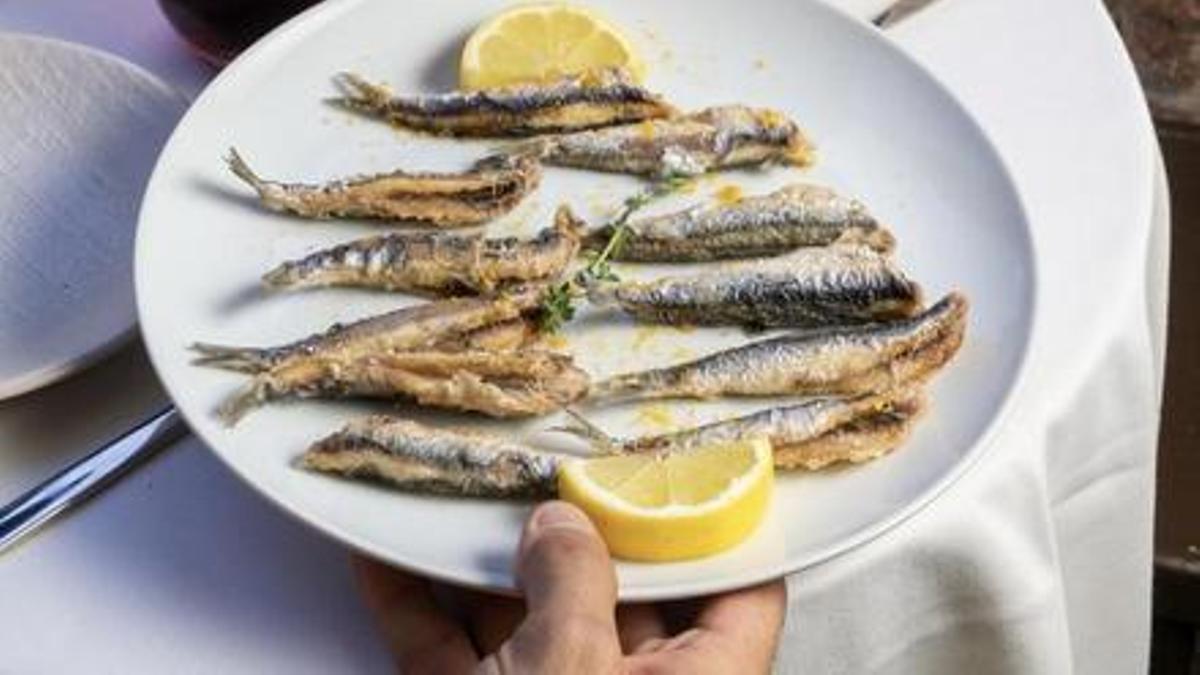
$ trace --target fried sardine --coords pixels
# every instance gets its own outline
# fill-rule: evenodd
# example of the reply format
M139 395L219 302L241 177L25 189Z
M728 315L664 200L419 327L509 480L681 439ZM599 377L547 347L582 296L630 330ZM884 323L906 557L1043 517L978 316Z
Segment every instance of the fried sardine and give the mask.
M577 131L671 116L675 110L658 96L636 85L623 70L607 70L594 74L571 77L549 85L525 85L467 92L457 92L428 96L393 96L387 88L372 84L353 74L342 74L335 81L346 95L331 100L336 104L411 129L456 136L489 137L524 136Z
M540 156L545 163L593 170L659 176L696 175L725 168L769 164L808 165L812 159L812 148L795 123L779 111L734 105L710 108L689 115L538 139L527 144L527 150Z
M839 244L831 246L801 249L781 257L731 264L716 270L687 275L671 276L645 282L595 282L588 291L590 301L599 305L615 305L639 320L656 323L703 325L740 325L752 328L807 327L863 323L911 316L921 309L921 293L918 285L907 277L889 257L860 244Z
M386 416L373 416L351 422L342 429L314 444L301 458L300 465L310 470L383 483L407 491L426 493L495 498L548 498L556 494L558 468L563 456L540 452L527 445L503 440L490 435L464 430L437 429L412 421Z
M513 237L495 238L447 233L397 233L362 239L314 253L301 259L285 263L263 276L263 283L275 289L320 286L345 286L431 293L437 295L456 295L488 292L520 282L546 280L559 276L579 250L580 228L567 209L559 209L554 227L544 230L531 240Z
M873 218L861 202L841 196L826 187L794 183L765 195L747 197L735 203L705 207L697 206L678 212L625 223L621 243L612 256L614 260L644 262L699 262L725 259L773 256L803 247L828 245L842 238L851 239L884 253L894 248L894 237ZM602 249L613 235L612 227L600 227L588 233L584 246L597 250Z
M782 469L800 468L814 470L839 462L858 463L881 456L903 442L926 406L925 398L919 390L905 389L882 394L866 395L850 399L832 398L815 400L795 405L772 408L747 415L665 434L624 439L611 437L579 416L575 416L577 424L560 429L585 438L612 452L678 452L713 444L726 443L755 436L766 436L773 447L775 466Z
M230 170L256 191L262 204L271 210L288 212L308 218L349 217L420 223L441 227L461 227L481 224L509 212L537 187L541 175L540 164L528 155L494 155L484 158L464 173L412 173L401 171L332 181L321 185L279 182L263 179L252 170L235 150L230 149L227 160Z
M447 299L411 306L344 325L336 324L324 331L291 343L272 347L236 347L199 343L191 347L200 354L192 363L257 374L297 359L322 357L346 360L394 351L425 348L468 347L481 340L490 348L521 338L525 332L523 320L539 309L544 288L530 284L494 296Z
M854 395L884 391L925 380L951 360L961 344L966 325L968 305L965 296L953 292L919 316L888 322L805 330L720 351L692 361L668 367L618 375L595 384L590 393L592 399L613 399L712 398L722 396L826 395Z
M287 398L361 398L411 400L422 406L476 412L499 418L533 416L555 411L585 395L590 384L587 374L575 366L570 356L539 350L494 351L467 350L463 351L402 351L345 358L319 355L294 359L253 377L250 383L225 402L220 411L222 418L230 425L251 409L269 401Z

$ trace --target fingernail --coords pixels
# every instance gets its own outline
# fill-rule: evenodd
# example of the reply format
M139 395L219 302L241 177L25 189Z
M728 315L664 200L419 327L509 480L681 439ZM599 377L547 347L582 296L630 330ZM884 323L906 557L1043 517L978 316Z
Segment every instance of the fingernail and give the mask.
M575 507L560 501L552 501L539 506L535 512L531 523L532 529L537 530L555 527L570 527L591 530L591 525L585 514Z

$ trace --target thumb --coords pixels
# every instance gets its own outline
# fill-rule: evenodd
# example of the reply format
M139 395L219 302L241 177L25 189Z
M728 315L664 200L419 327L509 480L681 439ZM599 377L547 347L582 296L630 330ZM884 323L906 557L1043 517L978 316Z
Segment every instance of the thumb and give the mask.
M481 672L528 673L615 672L620 662L621 650L615 622L616 583L614 569L605 545L585 514L572 505L559 501L543 503L532 513L523 533L516 566L517 581L525 596L527 611L525 620L506 644L481 665Z
M614 569L605 544L586 515L575 506L561 501L551 501L543 504L534 510L523 531L516 567L517 582L525 595L528 615L545 614L558 617L581 616L613 622L616 598L616 582Z

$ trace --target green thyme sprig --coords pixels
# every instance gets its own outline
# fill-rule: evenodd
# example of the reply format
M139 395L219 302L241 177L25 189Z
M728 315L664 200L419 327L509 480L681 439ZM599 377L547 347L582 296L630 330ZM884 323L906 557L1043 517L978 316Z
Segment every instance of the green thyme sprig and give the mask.
M690 178L682 175L669 175L644 190L627 198L617 216L604 227L612 233L605 245L597 254L588 254L588 263L570 279L550 287L542 300L539 323L540 331L547 333L556 333L575 316L575 300L583 297L587 286L598 281L620 281L610 265L610 258L618 255L629 233L627 223L633 214L656 200L680 190L690 182Z

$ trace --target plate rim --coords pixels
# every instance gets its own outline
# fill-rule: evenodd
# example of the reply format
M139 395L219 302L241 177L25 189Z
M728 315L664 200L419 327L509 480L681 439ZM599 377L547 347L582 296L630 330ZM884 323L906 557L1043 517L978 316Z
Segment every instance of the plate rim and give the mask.
M650 586L618 586L619 602L667 601L741 589L788 576L842 556L897 528L935 502L992 451L1003 428L1010 419L1018 397L1028 387L1030 356L1035 345L1041 343L1041 275L1027 202L1014 171L988 132L955 91L915 57L887 37L884 31L828 0L809 0L810 4L854 26L847 29L868 34L939 90L994 158L999 178L1010 187L1021 226L1020 245L1028 264L1028 294L1015 375L990 420L952 468L888 516L809 553L730 578L680 582ZM208 450L241 481L296 521L358 552L437 582L513 597L521 595L515 584L501 587L482 574L468 575L450 573L383 547L320 518L303 513L300 508L265 489L213 447L209 439L190 424L189 415L180 407L179 412ZM181 129L216 88L258 53L307 30L316 29L354 7L378 0L327 0L306 9L263 36L228 65L195 98L164 145L146 188L147 195L160 179L164 158L176 143ZM147 200L143 199L138 215L134 262L134 285L138 317L143 313L142 273L143 227ZM154 344L140 321L136 324L146 346L151 365L171 397Z

